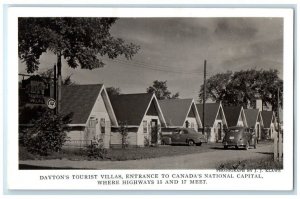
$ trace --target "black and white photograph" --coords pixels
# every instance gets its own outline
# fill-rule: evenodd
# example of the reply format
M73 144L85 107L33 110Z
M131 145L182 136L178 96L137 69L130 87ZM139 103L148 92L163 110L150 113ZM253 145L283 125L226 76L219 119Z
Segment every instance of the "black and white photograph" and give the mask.
M19 169L222 169L282 169L282 139L284 134L282 118L283 80L283 19L267 17L261 18L248 18L244 17L228 18L107 18L54 17L32 18L18 18L19 88Z
M43 7L22 8L16 6L8 11L7 64L11 66L5 72L8 82L6 108L6 141L3 148L7 150L5 158L7 186L9 190L85 190L126 190L150 190L223 191L246 190L257 191L292 190L294 183L293 80L293 54L293 9L167 8L151 8Z

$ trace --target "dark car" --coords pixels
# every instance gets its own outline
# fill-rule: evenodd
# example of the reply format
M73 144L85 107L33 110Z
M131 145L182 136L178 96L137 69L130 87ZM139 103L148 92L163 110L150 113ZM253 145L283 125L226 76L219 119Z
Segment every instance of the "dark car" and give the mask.
M223 145L226 150L229 147L233 147L237 148L241 147L247 150L250 146L253 146L253 148L256 148L257 143L257 139L254 133L251 133L249 129L244 127L233 127L235 128L231 128L226 131L225 134L223 141Z
M191 128L179 128L181 129L177 129L170 135L164 135L162 138L162 144L186 144L191 146L195 145L195 144L200 146L205 140L204 136L200 133Z

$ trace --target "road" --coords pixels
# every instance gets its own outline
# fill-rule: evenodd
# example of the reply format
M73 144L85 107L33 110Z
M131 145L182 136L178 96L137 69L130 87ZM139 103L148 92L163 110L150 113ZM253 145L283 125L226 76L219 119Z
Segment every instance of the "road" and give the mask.
M248 159L261 158L268 156L272 153L273 146L270 144L266 144L262 145L258 145L257 149L241 150L237 150L233 149L225 150L221 147L216 147L214 151L185 155L181 155L170 157L164 157L138 160L118 161L75 161L63 159L61 160L57 159L47 160L28 160L18 162L25 167L32 166L36 169L44 167L53 167L65 169L100 169L98 170L105 169L215 169L222 163L229 161L235 161Z

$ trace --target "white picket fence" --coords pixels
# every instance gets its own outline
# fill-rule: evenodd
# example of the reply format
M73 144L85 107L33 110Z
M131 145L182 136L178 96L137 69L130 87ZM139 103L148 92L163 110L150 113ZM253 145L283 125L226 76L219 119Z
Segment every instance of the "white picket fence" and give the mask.
M274 141L274 160L281 161L282 161L283 157L283 134L281 130L278 137L278 132L275 132Z

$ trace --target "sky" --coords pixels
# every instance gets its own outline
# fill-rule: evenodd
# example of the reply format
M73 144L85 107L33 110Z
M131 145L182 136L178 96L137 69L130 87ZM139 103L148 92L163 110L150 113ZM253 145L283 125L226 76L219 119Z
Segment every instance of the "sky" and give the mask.
M141 93L146 92L146 88L153 84L154 80L167 81L168 88L172 93L179 92L181 98L193 98L197 101L200 87L203 83L203 70L204 60L207 60L207 78L215 74L229 71L237 71L251 69L278 69L280 79L283 75L283 18L251 18L121 18L111 27L111 35L122 38L127 42L131 42L140 46L140 51L130 60L126 60L123 56L113 60L104 59L105 67L93 70L79 69L72 69L68 67L65 61L62 62L63 68L62 73L63 77L70 75L72 80L79 84L91 84L102 83L107 87L113 86L120 88L122 93ZM39 72L45 71L49 68L53 67L56 61L56 57L51 53L44 53L40 59L40 67ZM19 60L19 73L26 73L25 65Z

